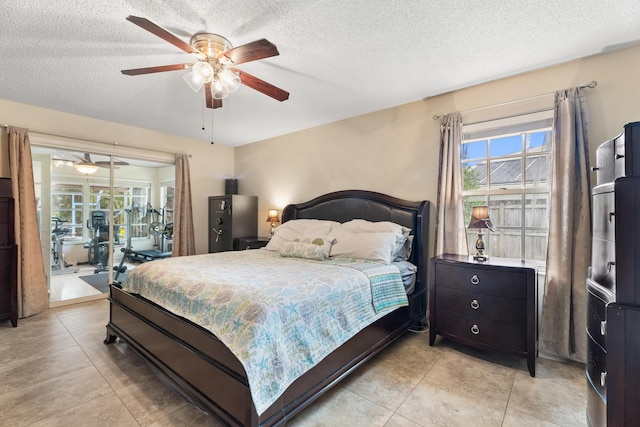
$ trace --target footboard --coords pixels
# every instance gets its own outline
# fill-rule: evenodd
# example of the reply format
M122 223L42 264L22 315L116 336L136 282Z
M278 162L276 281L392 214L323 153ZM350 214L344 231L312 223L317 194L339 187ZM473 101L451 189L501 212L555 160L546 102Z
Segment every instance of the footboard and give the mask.
M230 425L247 426L272 426L282 424L320 396L351 371L372 357L403 334L417 319L410 312L418 313L421 300L417 295L410 299L412 305L394 311L363 330L294 382L276 402L259 417L253 404L244 369L236 357L210 332L184 319L174 315L142 297L128 293L111 285L110 321L107 326L107 344L119 337L151 364L155 371L170 381L184 398L208 413L215 415Z

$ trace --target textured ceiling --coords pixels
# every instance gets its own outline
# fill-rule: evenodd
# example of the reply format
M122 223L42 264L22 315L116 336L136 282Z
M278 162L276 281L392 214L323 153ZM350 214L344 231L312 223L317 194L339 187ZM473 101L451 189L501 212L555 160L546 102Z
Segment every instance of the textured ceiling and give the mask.
M237 146L387 108L488 81L631 45L640 41L640 2L636 0L483 0L321 0L245 0L223 1L201 0L4 0L0 36L0 98L193 138L233 146ZM225 100L223 109L205 110L203 92L193 93L181 77L185 70L131 77L120 74L120 70L194 61L194 57L125 20L128 15L143 16L188 42L192 34L203 31L221 34L237 46L265 37L277 46L281 55L237 67L290 92L290 99L281 103L245 86Z

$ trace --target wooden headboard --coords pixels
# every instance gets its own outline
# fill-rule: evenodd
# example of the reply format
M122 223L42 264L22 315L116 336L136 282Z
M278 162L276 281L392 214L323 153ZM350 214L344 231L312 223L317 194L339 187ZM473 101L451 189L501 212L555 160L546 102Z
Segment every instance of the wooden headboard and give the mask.
M344 222L354 219L363 219L371 221L390 221L411 228L411 234L414 235L413 246L409 261L418 267L417 278L414 293L424 293L426 302L428 256L427 253L429 233L429 221L430 201L408 201L380 193L362 190L344 190L323 195L303 203L286 205L282 213L282 223L294 219L318 219Z

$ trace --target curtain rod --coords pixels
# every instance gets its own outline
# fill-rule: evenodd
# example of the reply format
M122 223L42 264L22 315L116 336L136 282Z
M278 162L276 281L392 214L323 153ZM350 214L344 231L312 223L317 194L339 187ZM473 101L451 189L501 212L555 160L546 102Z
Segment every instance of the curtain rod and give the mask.
M505 106L520 102L539 98L555 94L555 92L549 92L544 94L536 95L532 96L502 103L466 110L461 111L461 113L467 113L471 112L480 111L486 109L498 107ZM594 88L598 85L596 80L577 86L582 89L587 88ZM434 120L442 119L443 115L435 115L431 118Z
M140 147L136 147L131 145L121 144L117 142L110 142L92 139L81 137L77 137L49 132L32 129L27 129L31 132L47 136L57 137L61 138L70 139L82 142L82 141L96 143L106 145L128 148L140 149ZM148 151L153 151L159 153L173 155L177 153L153 149ZM0 125L6 129L11 125L6 124ZM188 156L190 158L193 156L189 153Z

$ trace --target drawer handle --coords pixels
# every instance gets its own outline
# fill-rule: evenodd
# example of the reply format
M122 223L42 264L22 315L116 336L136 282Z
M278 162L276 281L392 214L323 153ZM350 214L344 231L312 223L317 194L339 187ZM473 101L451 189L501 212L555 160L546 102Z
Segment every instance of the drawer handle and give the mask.
M471 327L470 331L471 329L471 331L474 335L478 335L480 331L479 332L479 327L475 324Z
M478 285L480 282L480 280L477 275L473 275L471 278L471 283L474 285Z
M621 154L616 154L615 158L618 159L624 158L626 156Z
M475 299L471 301L470 306L475 310L477 310L479 307L479 302Z
M606 383L606 379L607 373L605 370L605 372L601 372L600 377L600 385L603 387L605 387Z
M594 172L598 171L601 169L598 167L593 167L590 169Z
M608 216L609 220L609 222L612 222L613 217L615 216L615 212L609 212Z
M605 321L601 321L600 324L600 332L602 336L605 336L606 334L606 326L607 322Z
M607 272L610 273L613 265L614 266L615 266L615 262L613 261L609 261L607 264Z

